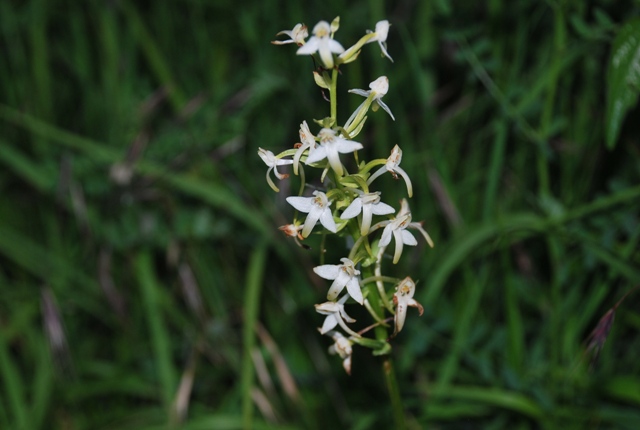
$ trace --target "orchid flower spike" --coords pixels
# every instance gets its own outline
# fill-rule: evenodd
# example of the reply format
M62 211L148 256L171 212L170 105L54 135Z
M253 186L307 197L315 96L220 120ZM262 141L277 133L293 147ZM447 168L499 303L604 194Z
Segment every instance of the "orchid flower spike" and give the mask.
M367 42L368 43L377 41L381 49L383 55L393 62L393 60L388 53L386 47L386 42L390 25L391 25L388 20L383 20L376 23L375 30L373 33L376 35ZM366 31L369 33L371 31Z
M432 240L419 222L411 222L412 216L406 199L402 199L401 204L401 208L394 219L380 222L373 227L377 229L384 226L383 232L379 242L379 247L382 248L390 244L392 236L395 240L395 250L393 262L395 264L398 262L403 250L403 245L416 246L417 242L414 236L405 229L410 228L420 231L428 243L432 248L434 245Z
M286 174L282 174L277 171L277 166L288 165L293 163L293 160L281 159L275 156L271 151L259 148L258 154L265 163L269 168L266 174L266 179L268 183L273 190L277 192L279 191L278 187L272 181L269 174L273 170L276 177L280 180L287 178L290 175Z
M278 41L272 41L271 43L275 45L282 45L286 44L295 43L299 46L305 45L305 40L308 36L308 30L306 25L299 23L294 26L293 30L284 30L277 33L276 36L283 34L288 36L290 38L288 40Z
M411 180L406 172L399 166L402 159L402 151L398 145L395 145L391 152L391 153L386 162L385 166L383 166L371 175L367 181L367 185L369 185L386 171L387 171L393 175L394 179L398 179L398 174L403 177L407 188L408 196L411 197L413 193Z
M393 336L402 330L406 317L408 307L416 307L421 317L425 308L413 298L416 286L414 281L409 277L407 277L397 285L396 290L393 297L393 301L396 306L396 312L394 318L395 328Z
M360 271L355 269L355 264L349 258L341 258L342 264L338 265L323 265L315 267L313 270L316 274L325 279L334 281L329 290L327 296L327 300L335 301L339 295L346 286L349 295L357 302L362 305L364 300L359 281Z
M310 164L316 163L326 158L332 168L338 176L343 176L343 168L339 158L339 153L350 153L363 148L362 144L349 140L343 138L337 135L335 130L328 128L323 128L318 135L320 139L320 145L316 147L314 151L310 153L305 163Z
M313 192L314 197L306 197L290 196L285 199L290 204L297 210L304 213L308 213L302 232L302 237L306 238L319 220L326 229L334 233L338 231L330 209L331 203L324 192L318 191Z
M345 51L341 44L331 37L332 33L330 24L325 21L320 21L313 29L313 36L301 47L297 50L297 55L312 55L317 51L326 69L332 69L334 66L334 61L333 54L340 54Z

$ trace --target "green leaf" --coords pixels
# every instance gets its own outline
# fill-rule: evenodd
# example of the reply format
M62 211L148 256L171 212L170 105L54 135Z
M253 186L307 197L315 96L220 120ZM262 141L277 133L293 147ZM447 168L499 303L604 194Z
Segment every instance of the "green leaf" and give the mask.
M608 92L606 114L606 140L607 148L612 149L615 145L625 116L628 110L636 105L640 88L640 19L636 18L626 23L619 32L614 42L608 72Z

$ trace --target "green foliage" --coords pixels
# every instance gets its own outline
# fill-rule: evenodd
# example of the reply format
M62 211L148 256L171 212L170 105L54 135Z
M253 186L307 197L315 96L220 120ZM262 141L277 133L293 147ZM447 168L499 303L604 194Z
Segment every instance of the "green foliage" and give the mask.
M609 64L607 84L608 84L606 126L607 148L613 148L619 135L626 113L636 104L640 90L640 19L636 18L624 24L614 40Z
M276 230L293 216L281 197L299 186L293 177L278 183L283 195L268 190L257 148L292 148L302 119L325 115L327 108L315 109L322 96L312 79L312 61L268 44L280 30L341 16L340 42L346 47L381 18L392 22L388 47L395 64L379 61L376 48L361 53L365 67L345 68L337 96L353 109L362 101L346 92L385 74L391 85L385 99L398 121L391 127L387 115L372 112L360 137L369 158L385 158L396 142L411 156L401 162L413 180L412 214L434 237L435 250L406 249L397 272L417 274L417 300L426 307L422 318L411 312L392 352L409 428L639 428L640 318L635 291L616 309L615 321L595 362L585 351L585 341L602 316L640 281L640 203L637 109L638 8L634 1L414 2L353 1L291 2L265 0L239 4L231 2L86 2L0 1L0 417L0 429L103 429L388 428L393 419L377 357L354 353L352 377L345 376L339 358L326 354L330 341L316 334L322 319L312 308L327 287L312 272L321 244L310 236L306 252ZM385 195L401 197L390 177L380 179ZM342 123L352 111L338 111ZM607 70L610 58L621 58Z

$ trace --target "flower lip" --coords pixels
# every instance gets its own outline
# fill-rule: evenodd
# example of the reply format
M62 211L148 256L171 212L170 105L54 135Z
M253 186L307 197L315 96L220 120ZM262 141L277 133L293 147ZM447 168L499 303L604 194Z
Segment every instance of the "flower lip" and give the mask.
M408 276L400 282L396 287L396 292L393 297L393 301L396 306L396 312L394 318L395 325L394 336L403 329L408 307L414 307L418 308L420 317L424 311L424 307L413 298L415 291L416 283Z

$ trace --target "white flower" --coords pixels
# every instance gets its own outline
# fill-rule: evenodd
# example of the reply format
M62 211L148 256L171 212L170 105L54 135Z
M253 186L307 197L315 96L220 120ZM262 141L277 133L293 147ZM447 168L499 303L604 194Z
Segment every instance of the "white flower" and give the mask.
M367 185L370 185L374 180L385 172L385 170L391 173L394 179L398 179L398 174L402 176L406 184L409 197L412 197L412 184L408 175L399 165L402 159L402 151L397 144L395 145L391 152L391 153L386 162L385 166L383 166L370 176L367 181Z
M328 292L327 297L328 300L335 301L346 285L346 287L349 295L357 302L362 305L363 303L363 296L359 282L360 271L356 270L353 261L347 258L340 258L343 264L337 265L323 265L315 267L313 271L322 278L329 280L334 280Z
M352 373L351 372L352 341L341 333L337 331L333 331L326 333L326 334L332 337L334 341L333 345L329 347L329 354L338 354L343 360L343 367L348 375Z
M323 226L333 233L337 233L337 228L330 209L331 201L330 203L325 193L318 191L313 192L314 197L302 197L292 196L286 198L287 202L300 212L308 213L302 232L302 237L307 238L319 219Z
M345 51L340 43L331 38L331 26L325 21L321 21L313 28L313 35L303 46L298 49L297 54L300 55L310 55L318 52L321 59L327 69L332 69L334 66L334 61L333 54L339 54Z
M389 82L387 76L381 76L374 81L369 84L370 91L366 91L361 89L353 89L348 92L366 97L370 97L391 116L394 121L395 119L389 108L381 99L385 95L387 94L389 87Z
M298 175L298 167L300 158L305 150L309 150L308 155L311 155L314 150L316 146L315 136L311 132L305 119L300 126L299 134L301 141L301 143L296 152L294 156L293 161L294 174Z
M282 174L278 172L277 167L278 166L293 164L293 160L283 159L277 158L271 151L259 148L258 154L265 163L269 168L266 174L266 178L268 183L273 190L277 192L279 190L275 184L274 184L269 175L272 170L273 170L276 177L280 180L287 178L290 175L286 174Z
M329 128L324 128L319 132L320 144L308 157L305 164L312 164L327 158L332 168L338 176L342 176L343 170L338 153L347 154L363 148L362 144L349 140L343 138L337 135L335 131Z
M416 246L417 242L414 236L405 229L410 228L419 230L423 235L431 247L434 247L433 242L428 234L422 227L421 223L415 222L411 222L412 217L406 199L402 199L401 204L401 208L398 212L394 220L379 222L375 227L385 226L379 244L381 248L389 245L391 241L392 235L395 240L395 251L393 263L397 264L403 249L403 245Z
M308 30L305 24L297 23L292 30L284 30L277 33L276 36L283 34L287 35L290 39L282 41L272 41L271 43L276 45L280 45L292 43L296 43L298 46L302 46L305 42L304 40L308 35Z
M361 235L363 236L368 233L371 225L373 215L385 215L394 213L395 211L392 207L385 203L381 202L380 197L380 192L371 193L363 194L355 199L353 201L340 216L341 219L350 219L355 217L362 212Z
M388 53L386 49L386 42L390 25L390 24L387 20L383 20L376 23L374 34L376 35L373 38L369 39L367 43L377 41L381 49L384 56L386 56L389 60L393 62L393 60ZM369 33L371 31L366 31Z
M323 315L327 315L320 330L320 334L324 334L334 329L338 325L348 333L357 337L361 337L357 333L350 329L345 323L347 322L351 323L356 321L348 315L344 309L344 304L349 296L345 294L341 299L336 302L334 301L330 301L320 304L314 305L317 312Z
M393 297L393 301L396 306L396 312L394 318L395 325L394 336L402 329L405 321L408 307L414 307L418 308L420 317L423 313L424 309L421 304L416 301L413 297L415 290L415 282L409 277L407 277L399 283L396 288L396 292Z
M395 119L388 106L381 100L383 96L387 94L389 87L389 82L387 76L381 76L369 84L370 91L366 91L361 89L351 89L350 92L367 98L352 114L345 124L344 128L350 131L355 118L359 119L355 123L356 125L361 122L369 107L373 103L375 103L372 110L376 111L378 106L382 107L391 117L394 121Z

